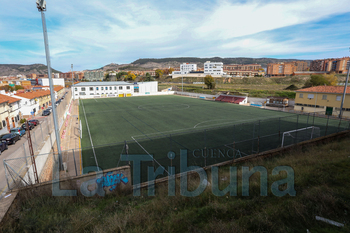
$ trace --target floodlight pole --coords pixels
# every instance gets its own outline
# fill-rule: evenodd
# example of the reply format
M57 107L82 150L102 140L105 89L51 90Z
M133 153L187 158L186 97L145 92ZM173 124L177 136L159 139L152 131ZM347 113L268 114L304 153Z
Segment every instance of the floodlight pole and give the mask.
M343 110L344 100L345 100L347 88L349 76L350 69L350 65L348 66L347 67L348 71L347 73L347 77L345 83L343 95L341 104L339 118L342 118Z
M53 86L53 82L51 74L51 67L50 56L48 40L46 24L45 16L44 11L46 11L46 2L44 1L39 1L41 0L37 1L37 7L41 14L43 29L44 42L45 46L46 57L48 72L49 83L51 99L52 107L52 112L53 116L55 133L59 162L59 166L60 170L63 170L62 163L62 154L60 142L59 127L58 128L57 114L55 102L55 95Z

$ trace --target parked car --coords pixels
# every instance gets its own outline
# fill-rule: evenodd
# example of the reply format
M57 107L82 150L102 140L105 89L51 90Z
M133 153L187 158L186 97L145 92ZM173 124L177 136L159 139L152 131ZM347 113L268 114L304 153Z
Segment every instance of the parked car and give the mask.
M0 136L0 140L4 143L11 144L15 144L16 142L16 141L20 140L20 136L18 134L14 133L7 133L9 134L4 134Z
M36 119L32 119L27 122L29 122L33 124L35 125L33 126L36 126L40 124L40 122Z
M45 110L44 110L42 114L42 116L47 116L51 114L51 110L47 110L49 109Z
M10 133L15 133L21 136L19 137L22 137L26 132L23 128L17 127L19 128L14 128L10 130Z
M34 128L34 124L29 122L28 121L29 129L30 130L32 130ZM25 130L27 130L27 123L23 123L25 124L22 124L21 128Z
M7 143L3 142L0 142L0 156L1 154L4 150L8 149L8 147Z
M50 110L48 111L52 112L52 106L50 106L45 110Z

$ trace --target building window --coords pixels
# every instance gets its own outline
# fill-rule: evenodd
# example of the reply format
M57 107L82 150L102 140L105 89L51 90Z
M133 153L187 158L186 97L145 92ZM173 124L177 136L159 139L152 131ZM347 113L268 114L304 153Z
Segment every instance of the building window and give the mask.
M110 86L109 90L112 90L112 87Z
M127 86L127 90L130 90L130 86Z
M299 94L299 98L303 98L303 94Z
M313 99L314 98L314 94L308 94L308 99Z
M114 90L117 90L117 88L118 87L114 86Z
M90 95L94 95L94 93L90 93Z
M119 86L119 90L122 90L124 88L121 86Z
M85 87L83 87L82 86L81 91L85 91Z
M101 87L101 90L104 90L104 87Z
M80 92L79 95L86 95L86 93L84 92Z
M336 101L341 101L342 97L343 96L336 96Z
M327 95L323 95L322 98L322 100L327 100Z
M2 122L3 127L7 126L6 125L6 121L4 119Z
M93 91L93 87L90 87L90 91Z
M77 91L77 88L75 88L75 91Z
M96 88L97 92L99 89L97 86Z

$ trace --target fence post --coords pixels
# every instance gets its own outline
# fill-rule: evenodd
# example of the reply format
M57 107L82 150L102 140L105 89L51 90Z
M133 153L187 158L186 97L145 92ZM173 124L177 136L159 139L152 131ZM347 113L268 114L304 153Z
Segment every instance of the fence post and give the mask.
M35 137L35 133L33 130L33 138L31 138L35 140L31 140L35 142L33 143L35 147L35 150L33 146L34 152L37 150L36 140L37 141Z
M43 133L42 126L40 123L41 134L42 136L42 141L44 141Z
M315 117L315 113L314 111L313 118L313 127L314 125Z
M3 161L3 163L5 171L5 175L8 189L10 189L11 190L8 179L7 169L7 165L5 161Z
M206 140L207 142L206 137L206 130L205 128L204 135L204 153L205 151L204 156L204 167L206 167L206 162L207 152L207 148L206 150L207 146Z
M75 156L74 149L72 149L73 154L74 164L76 175L77 176L78 176L77 171L76 165L76 161Z
M329 114L328 116L326 125L325 136L327 135L328 126L329 118Z
M308 113L307 124L307 128L308 126L308 125L310 113Z
M297 142L297 138L298 130L297 132L298 128L299 115L297 115L297 119L296 128L295 143L294 144L298 143Z
M258 149L257 153L261 152L260 151L260 121L259 119L258 133Z
M25 143L21 144L23 145L24 154L26 163L26 166L28 166L27 156L26 152Z
M279 137L278 135L280 143L278 144L281 144L281 130L280 125L281 127L281 123L280 120L281 122L281 117L279 117L278 129L278 133Z
M342 118L340 118L339 121L337 132L338 134L339 130L341 124Z

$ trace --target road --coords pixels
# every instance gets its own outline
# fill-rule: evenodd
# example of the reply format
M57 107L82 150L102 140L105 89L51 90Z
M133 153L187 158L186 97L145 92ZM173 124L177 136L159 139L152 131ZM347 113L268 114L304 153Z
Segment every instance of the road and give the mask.
M8 149L2 152L0 156L1 160L13 159L17 158L24 157L25 155L23 152L23 146L24 144L27 148L28 146L28 139L27 141L28 132L26 132L26 134L22 136L20 140L15 143L17 144L12 145L8 145ZM7 186L7 181L6 181L4 165L0 163L0 194L4 192ZM32 128L31 133L35 132L35 134L37 134L41 133L40 126L38 125L33 130ZM34 118L38 120L41 124L44 121L46 117L38 116ZM29 156L29 154L26 155L27 156ZM17 162L21 162L23 161L19 161Z

